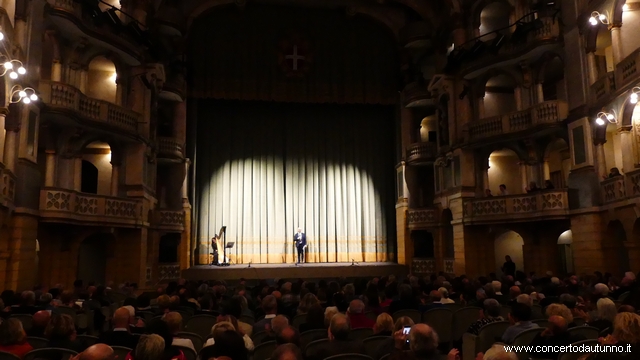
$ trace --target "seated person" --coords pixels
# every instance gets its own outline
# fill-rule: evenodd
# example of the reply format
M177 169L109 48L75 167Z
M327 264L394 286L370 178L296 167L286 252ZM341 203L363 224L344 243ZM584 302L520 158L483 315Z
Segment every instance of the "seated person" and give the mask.
M33 350L32 346L27 342L27 338L21 321L15 318L10 318L3 321L0 325L0 351L8 352L22 358L30 351Z
M505 332L502 337L502 341L508 344L512 344L514 340L521 332L534 328L539 328L538 324L533 323L530 321L531 315L531 308L525 304L517 303L511 307L511 312L509 315L509 320L511 325Z
M480 318L475 322L468 328L467 332L476 335L478 335L481 328L486 325L495 322L504 321L501 315L501 306L496 299L486 299L483 303L483 308L480 312Z
M362 342L358 340L350 340L350 330L351 330L348 318L342 314L336 314L331 320L328 332L329 343L324 347L319 350L316 356L317 359L325 359L331 356L343 354L351 354L356 353L366 355L366 350Z
M567 346L578 341L584 340L584 336L572 335L568 332L568 325L567 320L560 316L554 315L548 318L549 323L548 327L542 332L536 335L536 336L531 343L530 346L534 347L539 346L544 348L541 349L552 349L559 346ZM531 354L537 358L550 359L558 359L560 353L556 352L548 352L546 353L539 353Z

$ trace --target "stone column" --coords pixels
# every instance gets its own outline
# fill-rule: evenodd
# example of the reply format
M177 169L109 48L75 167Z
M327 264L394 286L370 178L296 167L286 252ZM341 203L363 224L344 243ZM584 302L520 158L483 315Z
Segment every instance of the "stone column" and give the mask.
M598 79L599 78L598 69L596 64L595 53L593 52L588 52L587 55L587 61L589 85L593 85Z
M633 130L632 126L623 126L619 131L621 143L621 149L623 164L623 172L626 173L635 170L636 159L635 158L635 153L633 147Z
M543 85L542 83L537 83L536 85L537 104L544 102L544 96Z
M45 187L55 187L56 167L56 154L54 150L46 150L45 176Z
M15 174L16 169L15 164L16 166L17 155L18 131L14 130L7 129L5 134L4 159L5 168L11 171Z
M520 172L522 188L520 191L525 192L527 187L528 187L529 182L528 175L528 166L526 162L524 161L519 162L520 168Z
M61 82L62 76L62 65L59 59L54 59L52 64L51 73L51 80L57 82Z
M543 181L548 180L550 180L550 172L549 163L548 159L544 159L542 173L543 171Z
M78 83L78 87L80 91L84 94L86 94L87 89L88 75L88 69L83 68L78 71L79 80Z
M623 45L621 37L620 30L621 24L612 24L610 32L611 32L612 46L612 51L614 66L618 64L623 58Z
M596 153L596 158L597 166L599 181L600 181L608 175L607 167L606 166L604 146L605 141L600 141L595 143Z
M186 159L184 164L185 168L185 175L181 189L182 198L184 206L189 204L188 192L189 187L189 173L190 163L191 165L190 159Z
M484 97L485 96L478 98L478 119L483 119L485 116Z
M74 179L73 181L74 191L79 192L81 192L82 178L82 157L75 157L74 160Z
M514 95L516 106L516 111L520 111L523 110L522 103L522 88L520 87L515 87L514 90Z
M118 163L116 163L112 162L111 184L111 188L110 192L111 196L116 197L118 196L119 191L119 167Z

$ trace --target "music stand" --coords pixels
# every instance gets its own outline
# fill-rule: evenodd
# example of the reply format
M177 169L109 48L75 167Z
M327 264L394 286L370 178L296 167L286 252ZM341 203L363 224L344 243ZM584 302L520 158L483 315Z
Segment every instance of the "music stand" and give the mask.
M226 244L223 250L224 256L224 261L222 264L222 266L230 266L230 263L227 262L226 253L226 249L230 249L234 247L235 242L228 242L230 243Z

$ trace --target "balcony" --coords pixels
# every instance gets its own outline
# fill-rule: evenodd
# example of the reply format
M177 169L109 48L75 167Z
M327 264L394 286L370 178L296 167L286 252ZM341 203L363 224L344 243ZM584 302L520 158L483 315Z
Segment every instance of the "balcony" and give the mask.
M147 220L143 217L141 201L123 198L75 192L71 190L55 188L43 188L40 194L40 212L41 220L47 222L77 223L85 225L106 226L135 227L143 226Z
M39 92L42 100L46 105L49 111L53 113L57 112L74 116L82 123L88 122L96 125L105 127L113 131L126 132L132 134L137 134L138 130L138 124L142 119L141 115L133 111L106 101L90 98L85 95L78 89L72 86L58 82L44 81L40 81Z
M542 220L565 219L568 215L569 209L568 190L546 190L534 194L514 195L467 200L464 204L464 223L469 224L483 224L511 222L526 222Z
M421 164L433 163L437 156L437 144L432 142L421 142L412 144L411 144L407 150L406 158L408 163L412 165Z
M590 88L593 103L598 102L604 99L608 99L608 97L616 91L616 81L615 72L608 72L607 74L599 79L593 84L592 84Z
M624 204L624 201L640 197L640 169L638 169L621 176L607 179L601 182L601 187L602 201L604 205L609 205L617 203Z
M440 225L438 219L437 213L435 209L424 208L426 209L409 209L407 213L407 222L408 228L412 230L419 229L427 229L439 226Z
M640 48L639 48L621 61L616 65L615 74L615 82L618 89L621 89L628 85L635 86L640 79Z
M158 137L158 152L159 158L163 159L184 160L184 146L183 142L176 138L168 137Z
M144 47L137 43L123 31L116 32L106 24L101 26L97 26L91 17L83 14L83 7L82 2L74 0L47 0L46 12L49 16L52 23L62 30L61 34L68 37L70 41L79 41L83 39L99 47L115 52L130 66L140 66Z
M179 279L181 276L180 265L176 263L171 263L167 264L158 264L158 273L159 277L158 281L173 280Z
M412 258L412 274L428 275L436 273L436 260L431 258Z
M541 17L542 25L540 28L531 32L527 36L527 40L519 44L508 43L503 46L497 54L485 53L478 56L472 56L472 60L464 64L462 72L466 79L472 79L480 75L487 70L495 68L502 68L520 63L522 61L529 59L536 59L545 53L559 47L561 36L559 20L553 17Z
M3 164L0 163L0 175L1 179L0 188L0 206L7 208L12 208L15 200L15 190L16 178L14 174L7 170L3 168Z
M524 111L518 111L503 115L483 119L470 123L468 129L469 137L471 141L497 136L529 130L539 126L560 124L568 115L568 106L564 101L556 100L542 102Z
M173 232L183 232L185 225L185 212L182 210L175 210L157 209L153 213L152 225L156 228L162 230Z
M435 102L430 93L428 89L428 83L420 82L413 82L406 85L402 92L404 101L403 100L404 107L430 107L435 105Z

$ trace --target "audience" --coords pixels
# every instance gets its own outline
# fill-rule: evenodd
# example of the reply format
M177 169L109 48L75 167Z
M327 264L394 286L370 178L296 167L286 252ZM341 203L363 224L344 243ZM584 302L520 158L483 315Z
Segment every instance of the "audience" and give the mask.
M98 343L89 347L85 350L76 356L71 358L70 360L116 360L116 357L114 351L110 346L103 344ZM148 357L142 360L157 360Z
M253 334L263 331L267 330L267 326L271 324L271 320L276 317L278 310L278 306L276 298L272 295L267 295L262 301L262 310L264 311L265 315L263 319L256 322L253 326Z
M45 335L49 340L49 346L52 347L68 349L78 352L82 352L86 347L82 342L77 339L77 333L75 328L74 319L69 315L64 314L58 315L52 317L45 331Z
M597 317L592 321L588 321L587 325L598 328L602 332L608 329L610 333L612 330L614 320L618 312L616 308L615 304L611 299L607 298L601 298L596 302L597 310Z
M429 326L425 324L417 324L413 326L407 336L402 329L394 333L394 339L396 347L396 350L390 358L392 360L403 360L407 359L424 360L436 360L440 359L440 354L438 351L438 347L439 341L437 333ZM409 349L405 350L407 342Z
M375 321L367 317L364 313L365 306L363 302L359 299L351 300L347 313L351 328L371 328L375 325Z
M392 336L394 327L393 319L390 315L386 313L381 313L383 314L378 315L377 319L373 327L373 332L374 332L373 336Z
M602 345L616 345L624 347L625 352L621 353L600 353L594 354L589 357L589 360L596 360L604 359L608 360L627 359L636 359L640 358L640 316L634 313L621 313L616 315L614 321L614 330L612 334L604 338L600 338L599 341ZM630 347L626 348L628 344Z
M139 340L138 336L132 334L129 327L130 318L130 314L128 309L121 307L114 312L112 323L113 329L100 335L98 342L106 344L110 346L120 346L135 349Z
M27 332L27 336L45 338L45 331L48 325L51 318L51 313L45 310L41 310L37 312L32 316L32 323L31 327Z
M362 342L360 341L350 339L350 329L349 319L347 316L340 314L336 314L331 320L328 332L329 343L324 347L319 350L315 357L317 359L324 359L328 357L340 354L353 353L366 354L366 351Z
M324 314L324 310L319 303L311 306L306 314L306 322L300 325L299 329L301 333L311 330L324 330L328 328L325 325Z
M186 338L182 338L177 335L181 330L182 324L183 319L181 314L177 312L168 312L163 318L167 325L173 337L172 345L177 346L182 346L187 347L197 352L191 340Z
M270 359L273 360L303 360L303 355L299 347L292 344L283 344L279 345L273 353Z
M566 319L561 316L553 315L548 318L549 323L547 328L536 336L530 345L534 347L541 346L539 349L545 349L549 350L556 346L567 346L573 343L584 339L584 337L577 335L571 335L568 331L568 323ZM549 351L545 353L539 352L533 354L536 358L549 359L557 359L560 354L559 352L553 352Z
M479 319L470 326L467 332L476 335L478 335L480 329L484 326L488 324L500 321L504 321L501 315L501 306L496 299L486 299L483 304L483 308L480 310L480 314Z

